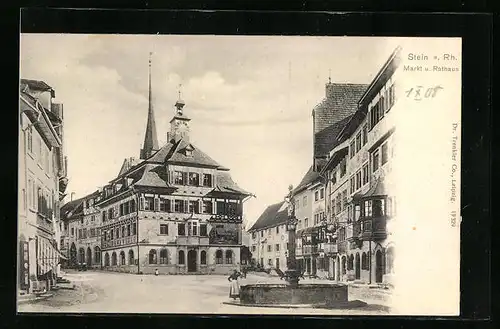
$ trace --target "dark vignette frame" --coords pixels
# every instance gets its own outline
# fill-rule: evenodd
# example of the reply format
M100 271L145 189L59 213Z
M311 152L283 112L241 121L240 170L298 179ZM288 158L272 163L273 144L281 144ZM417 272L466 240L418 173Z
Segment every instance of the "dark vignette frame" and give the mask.
M341 13L313 12L205 11L183 10L178 11L92 10L82 10L32 8L22 10L20 31L24 33L111 33L134 34L208 34L253 35L268 34L291 35L406 36L434 37L443 36L463 37L462 154L462 194L461 295L461 319L486 320L490 318L490 296L491 286L490 263L490 230L491 146L492 24L492 16L487 14L373 13ZM56 318L65 325L79 325L83 326L120 324L126 322L142 327L149 324L172 327L181 326L191 327L202 324L209 325L209 316L147 315L131 315L103 315L91 315L81 318L70 316ZM242 327L263 325L262 320L272 325L286 326L297 319L283 316L246 316L218 315L214 326L230 319L241 321L237 325ZM6 204L13 206L12 212L4 216L10 243L4 254L11 257L7 264L16 264L16 198ZM4 295L3 314L15 314L15 280L16 270L15 265L5 267L10 289ZM385 326L410 326L421 321L411 322L402 317L377 318L351 316L338 321L349 319L349 325L359 325L366 321L383 321ZM38 317L31 315L19 315L4 323L38 326L56 324L54 315L45 315ZM459 326L473 323L469 321L441 317L440 325ZM329 326L333 318L317 316L315 322L318 326ZM17 70L12 80L13 96L18 93ZM16 165L7 176L15 179L18 170ZM17 155L17 143L13 148L12 159ZM411 319L425 320L433 317L420 317ZM14 55L19 61L19 48ZM15 111L8 111L16 120ZM15 107L18 101L17 96L13 100Z

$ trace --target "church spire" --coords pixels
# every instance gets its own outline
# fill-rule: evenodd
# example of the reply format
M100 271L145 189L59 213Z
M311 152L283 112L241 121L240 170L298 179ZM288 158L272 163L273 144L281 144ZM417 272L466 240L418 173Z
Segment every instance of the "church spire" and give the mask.
M149 62L149 82L148 109L148 113L147 124L143 148L140 153L140 158L145 159L149 157L155 150L158 150L158 144L156 128L153 106L152 98L151 81L151 57L152 53L150 51Z

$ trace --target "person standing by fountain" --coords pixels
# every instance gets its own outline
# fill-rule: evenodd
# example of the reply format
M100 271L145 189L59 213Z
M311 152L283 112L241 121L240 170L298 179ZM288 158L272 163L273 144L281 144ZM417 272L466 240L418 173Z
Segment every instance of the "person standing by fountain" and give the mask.
M229 297L234 299L239 298L240 290L239 282L238 280L240 276L240 274L237 270L233 270L235 271L228 277L228 281L230 282L230 288Z

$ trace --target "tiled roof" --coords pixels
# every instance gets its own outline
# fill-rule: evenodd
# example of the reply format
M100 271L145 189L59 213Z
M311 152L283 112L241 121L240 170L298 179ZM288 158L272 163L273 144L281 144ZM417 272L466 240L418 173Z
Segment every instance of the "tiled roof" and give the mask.
M335 130L338 135L338 126L332 127L331 126L353 115L357 109L358 101L365 91L368 85L364 84L334 83L327 85L328 92L328 96L322 100L322 102L315 107L313 111L314 115L315 127L314 156L324 156L331 148L329 136L331 132L328 130Z
M188 165L201 165L213 167L221 167L221 165L199 149L190 143L182 139L177 142L169 142L166 144L155 153L151 157L146 160L149 162L159 162L157 163L173 162L180 163ZM193 148L191 155L186 155L185 150L190 144Z
M283 201L278 203L268 206L249 230L250 231L259 230L274 226L279 225L286 223L288 216L288 212L287 208L283 209L285 201Z
M136 158L130 157L132 158L128 158L124 159L124 161L120 170L118 177L122 175L141 162L143 161Z
M321 131L315 134L315 155L320 156L324 156L326 155L341 142L338 138L339 134L352 117L352 114L339 121L332 124Z
M61 207L60 212L61 220L65 220L74 215L81 213L83 210L83 202L84 198L80 198L66 203Z
M214 190L214 191L232 193L251 195L252 194L240 188L232 179L229 173L230 172L217 172L216 181L216 186Z
M30 89L37 90L45 91L48 90L52 90L52 87L51 87L43 81L37 80L25 79L21 79L21 90L23 90L25 85L27 85Z
M218 163L202 151L186 141L181 139L175 151L168 160L169 161L182 163L187 164L193 164L204 165L214 167L220 167L220 164ZM192 145L194 149L191 155L187 156L184 151L184 150L188 145Z
M171 187L168 183L168 173L165 167L163 166L151 164L146 164L142 171L142 176L133 184L138 186L161 187Z
M294 189L294 193L297 193L304 189L307 185L313 182L319 178L319 173L314 171L313 172L313 167L311 166L302 179L298 186Z

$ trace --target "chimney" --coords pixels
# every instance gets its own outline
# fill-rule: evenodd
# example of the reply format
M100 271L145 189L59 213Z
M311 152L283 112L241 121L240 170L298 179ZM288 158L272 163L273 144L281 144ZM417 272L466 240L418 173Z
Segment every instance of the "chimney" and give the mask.
M70 201L73 201L73 196L75 193L76 192L71 192L70 197Z

